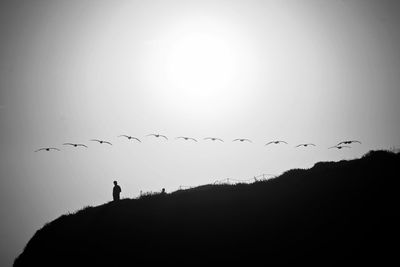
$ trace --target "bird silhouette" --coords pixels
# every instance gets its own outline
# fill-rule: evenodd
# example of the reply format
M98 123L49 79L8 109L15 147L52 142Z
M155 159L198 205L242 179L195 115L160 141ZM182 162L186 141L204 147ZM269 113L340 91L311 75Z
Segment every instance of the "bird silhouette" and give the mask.
M90 141L95 141L100 143L101 144L105 143L106 144L112 145L113 144L107 141L95 139L91 139Z
M348 144L357 143L361 144L361 142L357 140L346 140L348 141L343 141L337 144L337 146L339 146L343 144L347 145Z
M70 145L76 147L80 146L88 148L87 146L83 144L69 143L65 143L62 145Z
M329 148L330 149L335 148L339 149L346 148L352 148L349 146L341 146L337 145Z
M273 141L269 142L266 144L264 145L266 146L272 144L276 144L283 143L288 144L288 143L284 141L280 141L276 140L278 141Z
M183 139L187 141L188 140L192 140L196 142L199 142L195 139L190 137L180 136L181 137L176 137L176 139Z
M306 147L309 146L317 146L315 144L311 143L303 143L305 144L300 144L296 146L296 148L302 146Z
M162 137L166 139L167 141L168 139L165 135L155 134L149 134L146 136L153 136L157 138Z
M206 138L203 139L206 140L219 141L224 142L222 139L213 137L208 137Z
M236 141L244 142L245 141L252 143L253 142L249 139L241 138L237 138L239 139L234 139L233 142Z
M126 135L121 135L118 137L125 137L129 140L135 139L136 140L140 142L141 142L141 140L135 137Z
M35 152L44 151L48 151L53 150L60 151L60 149L52 147L45 147L47 148L42 148L35 150Z

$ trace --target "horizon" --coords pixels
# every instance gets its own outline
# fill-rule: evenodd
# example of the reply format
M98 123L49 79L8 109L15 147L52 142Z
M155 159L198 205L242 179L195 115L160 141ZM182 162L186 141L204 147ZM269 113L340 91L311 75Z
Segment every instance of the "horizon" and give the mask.
M400 4L395 1L285 1L202 1L160 0L148 1L61 1L40 0L36 1L3 1L0 5L0 35L3 41L0 45L0 144L1 150L0 173L0 212L4 214L0 229L0 265L9 266L36 231L46 223L61 215L87 206L98 205L112 200L112 184L115 179L122 188L121 197L136 197L142 192L173 191L182 186L198 186L225 179L247 180L262 174L278 175L293 168L311 168L316 162L359 158L370 150L400 148L399 106L400 60L398 49L400 42ZM350 144L351 148L328 149L345 140L358 140L362 143ZM56 147L62 151L35 151L44 147ZM283 140L289 144L265 144L274 140ZM112 145L100 144L92 139L111 141ZM63 143L80 143L88 147L74 147ZM295 147L301 143L313 143L317 146ZM224 142L202 139L207 137L222 138ZM238 138L250 139L253 143L233 141ZM170 140L155 137L148 134L163 134ZM139 138L141 142L119 136L127 135ZM198 142L175 137L194 137Z
M118 199L119 188L115 182L114 200L95 207L86 206L75 212L65 214L43 226L30 241L24 251L15 262L15 267L37 265L52 266L62 258L62 265L86 265L123 266L134 262L147 263L149 258L156 262L170 261L185 264L193 260L206 262L227 261L259 262L266 259L271 263L323 262L327 259L331 262L378 263L395 261L397 254L390 241L398 225L393 211L396 205L398 180L396 175L400 158L400 154L393 151L370 151L360 159L317 164L311 169L298 169L287 171L275 179L248 184L226 185L208 185L170 193L156 192L133 199Z

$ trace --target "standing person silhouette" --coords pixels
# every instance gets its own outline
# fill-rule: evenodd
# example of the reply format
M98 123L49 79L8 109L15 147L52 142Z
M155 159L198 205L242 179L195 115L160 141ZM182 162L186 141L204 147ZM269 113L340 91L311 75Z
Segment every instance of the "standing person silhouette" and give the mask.
M120 200L120 196L121 188L117 183L117 181L112 182L114 183L113 192L113 199L114 201L118 201Z

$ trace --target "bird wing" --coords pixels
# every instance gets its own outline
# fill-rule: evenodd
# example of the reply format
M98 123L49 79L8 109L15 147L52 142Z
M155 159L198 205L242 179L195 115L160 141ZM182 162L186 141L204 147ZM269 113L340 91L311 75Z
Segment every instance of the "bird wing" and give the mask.
M202 140L212 140L214 138L208 137L207 137Z
M307 144L309 145L316 146L315 144L311 143Z
M338 148L338 145L336 145L334 146L330 147L327 149Z
M60 149L51 147L48 149L52 150L51 149L55 150L60 151Z
M101 142L101 140L96 139L92 139L89 141L94 141Z
M305 144L300 144L294 147L299 147L304 145Z
M240 140L242 139L234 139L233 142L236 141Z
M117 137L124 137L129 138L129 136L125 135L120 135Z
M72 145L73 146L75 144L69 143L63 143L63 145Z
M107 143L107 144L111 145L113 144L107 141L103 141L103 143Z
M34 151L37 152L42 150L45 150L45 148L41 148Z
M288 144L286 141L279 141L277 142Z
M149 135L145 135L148 136L156 136L156 134L147 134Z
M163 137L167 140L169 139L167 137L163 135L158 135L162 137Z
M196 142L199 142L194 138L188 138Z
M361 142L357 140L353 140L350 142L354 143L358 143L361 144Z
M77 146L82 146L88 148L86 145L82 144L77 144Z
M272 142L268 142L267 144L264 145L266 146L270 144L274 143L274 141L270 141Z
M249 139L244 139L242 140L247 141L251 143L253 142Z
M339 142L336 146L340 146L340 145L345 143L347 141L341 141L343 142Z
M222 142L224 142L222 139L218 138L215 139L218 140Z
M141 140L135 137L131 137L134 139L140 142L141 142Z

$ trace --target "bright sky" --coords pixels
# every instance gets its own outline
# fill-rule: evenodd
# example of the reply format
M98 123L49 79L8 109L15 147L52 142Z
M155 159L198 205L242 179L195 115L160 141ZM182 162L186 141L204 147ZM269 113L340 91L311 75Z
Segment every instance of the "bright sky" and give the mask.
M122 188L122 197L136 198L140 191L159 191L164 187L169 192L176 190L180 185L193 186L211 183L222 178L247 179L263 173L279 174L287 169L311 167L315 162L356 158L371 149L400 147L399 110L400 58L399 5L394 1L322 1L318 0L240 1L53 1L39 0L35 1L2 1L0 8L0 165L0 266L8 266L36 231L46 223L65 213L90 205L98 205L111 200L112 181L117 179ZM351 149L327 149L346 139L359 139L363 144L354 144ZM34 152L38 147L59 147L61 152ZM66 142L85 143L89 149L62 146ZM151 133L159 133L168 136L170 141L144 136ZM122 134L131 135L142 139L140 143L117 137ZM274 139L285 140L290 144L263 146ZM198 139L198 143L174 139L179 136L189 136ZM109 140L113 146L87 141L94 138ZM294 148L298 143L316 143L316 147ZM204 137L220 137L226 142L204 141ZM237 138L250 138L254 143L231 142Z

